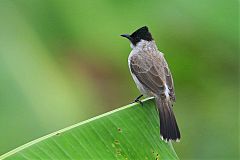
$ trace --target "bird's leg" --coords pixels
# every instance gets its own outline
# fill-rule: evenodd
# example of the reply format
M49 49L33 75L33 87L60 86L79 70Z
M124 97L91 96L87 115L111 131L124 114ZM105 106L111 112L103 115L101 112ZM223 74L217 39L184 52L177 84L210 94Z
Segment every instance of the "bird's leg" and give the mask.
M141 101L139 99L144 95L141 95L139 96L133 101L138 102Z
M133 103L135 102L140 103L143 107L143 102L139 99L144 95L141 95L139 96L135 99Z

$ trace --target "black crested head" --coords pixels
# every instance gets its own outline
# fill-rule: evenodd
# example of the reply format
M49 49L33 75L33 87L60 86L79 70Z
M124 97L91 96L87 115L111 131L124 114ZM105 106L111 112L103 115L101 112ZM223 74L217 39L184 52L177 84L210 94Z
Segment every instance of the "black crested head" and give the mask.
M137 30L130 35L130 37L134 40L130 42L134 43L132 44L135 45L142 40L151 41L153 40L151 33L149 31L147 26L143 26L145 27L142 27Z
M136 44L142 40L151 41L153 40L151 33L149 31L147 26L143 26L145 27L142 27L137 30L130 35L126 34L120 36L122 36L128 38L135 47L136 45Z

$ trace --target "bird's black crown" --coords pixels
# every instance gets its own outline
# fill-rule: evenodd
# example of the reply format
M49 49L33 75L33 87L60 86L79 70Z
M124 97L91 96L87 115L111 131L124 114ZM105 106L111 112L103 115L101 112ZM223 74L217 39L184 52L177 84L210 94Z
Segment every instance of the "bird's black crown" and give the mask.
M153 40L151 33L149 31L147 26L143 26L145 27L142 27L137 30L130 35L126 34L120 35L122 36L129 39L134 46L136 46L136 44L142 40L151 41Z
M138 41L143 40L149 41L153 40L151 33L149 31L147 26L143 26L145 27L142 27L137 30L133 33L131 35L132 38L136 40L140 40Z

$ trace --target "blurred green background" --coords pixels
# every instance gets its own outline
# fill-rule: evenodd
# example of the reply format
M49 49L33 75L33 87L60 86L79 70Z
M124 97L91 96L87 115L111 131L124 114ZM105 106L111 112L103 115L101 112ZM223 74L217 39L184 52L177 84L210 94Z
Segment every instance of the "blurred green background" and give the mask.
M160 50L164 52L174 77L177 100L174 109L182 134L182 139L180 143L173 143L180 159L236 159L238 155L239 132L238 115L239 104L238 81L239 70L238 60L239 52L238 43L238 1L230 0L203 0L199 1L185 0L173 0L169 1L159 0L124 0L120 1L106 0L85 1L75 0L0 0L0 7L0 142L0 155L32 140L75 123L130 103L139 93L130 75L127 62L128 55L131 49L127 40L118 35L125 33L131 33L136 29L145 25L149 27Z

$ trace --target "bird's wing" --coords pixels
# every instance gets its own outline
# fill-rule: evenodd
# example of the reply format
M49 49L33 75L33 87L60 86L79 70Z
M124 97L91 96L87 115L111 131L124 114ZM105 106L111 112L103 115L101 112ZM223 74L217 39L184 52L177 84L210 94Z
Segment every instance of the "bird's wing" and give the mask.
M176 100L174 88L173 78L172 77L171 72L165 60L164 70L166 79L166 83L170 92L170 94L171 100L175 102Z
M130 60L130 67L131 71L143 85L146 88L153 93L157 95L159 95L164 92L164 82L161 72L161 66L156 66L152 58L156 58L157 57L152 57L152 55L145 53L140 53L132 56ZM159 58L154 60L160 61L158 64L161 64L161 59L160 60Z
M170 92L170 96L171 100L175 101L175 95L174 90L172 77L169 69L168 68L167 64L163 56L161 57L160 58L159 53L155 54L139 53L141 54L136 54L131 57L130 62L130 68L132 72L143 85L150 91L157 95L164 93L164 89L165 85L164 82L167 85Z

